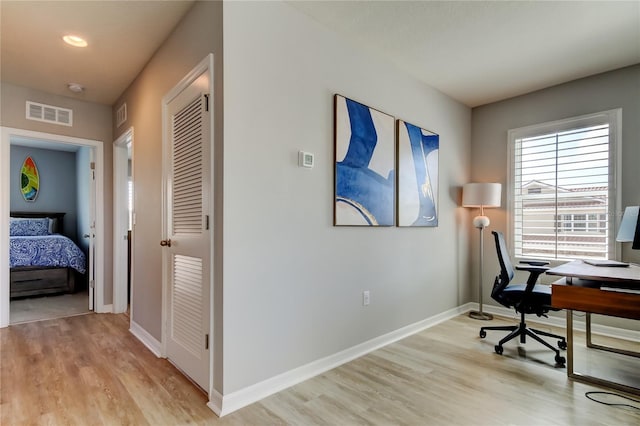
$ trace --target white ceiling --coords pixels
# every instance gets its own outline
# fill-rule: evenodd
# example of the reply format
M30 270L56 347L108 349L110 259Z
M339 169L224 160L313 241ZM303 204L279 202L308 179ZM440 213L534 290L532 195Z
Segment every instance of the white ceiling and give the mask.
M108 105L112 105L133 80L191 6L194 1L14 1L0 0L0 41L1 80L17 85L34 88L51 93ZM82 49L69 46L62 41L62 36L69 33L80 35L88 41L89 47ZM86 91L77 95L68 90L67 83L78 83L85 87Z
M640 63L640 1L401 1L331 2L327 1L291 2L293 6L357 44L386 57L410 74L469 106L477 106L591 75L634 64Z
M640 63L640 1L533 1L292 1L288 3L330 29L339 33L349 42L385 57L410 74L469 106L477 106L590 75L634 64ZM1 77L4 81L53 93L111 105L131 82L193 3L189 1L56 1L42 2L1 0ZM85 36L91 45L83 51L64 45L60 37L69 31ZM84 93L76 95L66 89L70 81L87 87Z

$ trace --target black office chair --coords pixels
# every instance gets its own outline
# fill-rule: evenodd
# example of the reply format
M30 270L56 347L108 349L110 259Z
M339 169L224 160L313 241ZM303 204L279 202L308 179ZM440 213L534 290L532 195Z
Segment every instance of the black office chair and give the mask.
M540 261L521 261L527 266L519 265L515 269L527 271L530 273L526 284L510 284L515 272L510 260L503 234L499 232L493 231L500 267L500 274L496 276L491 295L493 299L508 308L513 307L521 316L520 324L516 326L504 326L482 327L479 334L481 338L486 337L486 330L496 330L509 331L511 332L494 347L497 354L503 354L503 344L519 336L522 344L526 343L526 336L529 336L555 352L555 360L558 366L564 366L566 359L560 355L560 351L540 337L540 335L559 339L557 343L559 349L566 349L567 345L565 337L527 327L525 320L525 314L535 314L539 316L545 316L551 310L559 310L551 307L551 287L544 285L536 284L538 277L548 269L543 265L548 265L548 262Z

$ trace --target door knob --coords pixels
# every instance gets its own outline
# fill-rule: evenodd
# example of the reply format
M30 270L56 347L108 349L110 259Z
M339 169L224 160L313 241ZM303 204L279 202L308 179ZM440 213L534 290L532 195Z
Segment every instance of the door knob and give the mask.
M171 239L166 239L168 240L162 240L160 241L160 245L164 247L164 246L171 247Z

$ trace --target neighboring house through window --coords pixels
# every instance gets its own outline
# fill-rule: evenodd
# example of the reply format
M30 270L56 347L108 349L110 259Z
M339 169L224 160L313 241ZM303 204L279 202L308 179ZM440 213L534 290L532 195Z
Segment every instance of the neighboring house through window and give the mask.
M616 211L620 210L618 192L619 180L616 173L619 156L621 109L609 111L511 130L508 135L510 171L508 186L508 206L510 213L510 235L511 245L517 258L539 258L552 260L587 259L615 259L615 241Z

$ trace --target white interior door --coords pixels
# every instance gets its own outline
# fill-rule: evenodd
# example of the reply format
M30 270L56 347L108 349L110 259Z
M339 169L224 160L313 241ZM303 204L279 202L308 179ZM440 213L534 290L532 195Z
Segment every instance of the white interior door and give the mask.
M87 271L88 277L88 288L89 292L88 307L90 311L94 311L96 306L95 299L95 251L96 229L96 190L95 161L95 154L92 148L90 156L90 183L89 188L90 194L89 199L90 205L89 209L90 215L90 230L88 236L84 235L89 238L88 263Z
M113 187L114 191L113 216L114 220L113 231L113 246L114 250L113 265L113 313L126 313L129 302L129 264L128 259L131 255L129 251L129 238L128 231L133 230L130 226L130 195L130 184L133 182L128 179L132 172L132 164L133 158L131 154L133 139L133 128L130 128L114 142L113 151ZM130 317L133 317L129 306Z
M210 215L209 208L210 174L211 115L209 111L210 76L205 70L166 104L165 129L166 144L164 153L166 201L164 216L165 222L165 238L160 242L164 247L164 281L168 288L166 310L167 318L165 334L167 358L205 390L209 391L209 377L210 265Z

